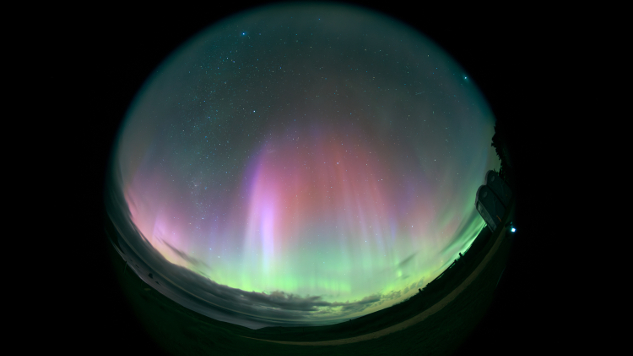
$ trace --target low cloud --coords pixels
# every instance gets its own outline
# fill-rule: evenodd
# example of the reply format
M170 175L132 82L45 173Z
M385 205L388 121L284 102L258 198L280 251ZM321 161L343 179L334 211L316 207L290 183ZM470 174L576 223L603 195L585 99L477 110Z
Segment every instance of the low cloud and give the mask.
M403 268L407 266L413 259L417 253L418 252L415 252L408 256L404 259L398 264L398 268Z
M184 260L197 267L204 266L208 268L210 268L207 264L200 260L188 255L185 253L169 244L167 241L162 240L160 241L168 247L181 258Z
M117 227L119 235L117 240L125 259L137 266L137 271L145 276L152 272L154 282L161 281L158 285L151 284L169 298L186 307L213 318L254 328L270 325L320 325L347 320L352 317L356 317L369 308L398 298L403 294L399 290L385 295L375 294L367 296L359 300L340 302L328 302L321 296L302 296L277 290L269 293L246 291L219 284L208 278L181 266L175 265L164 258L135 227L130 218L129 211L120 195L114 193L109 201L114 205L120 204L119 209L108 209L115 212L110 217ZM170 249L184 260L196 266L206 265L204 262L192 257L163 241ZM414 253L399 264L403 266L411 261Z
M282 291L274 291L269 293L246 291L219 284L208 278L181 266L169 262L142 236L133 237L140 232L130 227L127 234L132 234L131 238L119 239L119 244L127 257L143 267L144 274L152 273L155 279L160 280L161 287L168 290L169 297L180 304L209 316L205 311L213 309L223 314L234 323L250 326L242 320L253 320L271 325L299 324L308 325L319 325L329 321L349 319L377 303L384 301L384 296L377 294L364 297L360 300L341 302L329 302L324 300L322 296L302 296ZM204 263L165 243L173 251L185 260L195 265Z
M401 297L402 295L401 291L393 291L383 296L383 299L386 301L397 299Z

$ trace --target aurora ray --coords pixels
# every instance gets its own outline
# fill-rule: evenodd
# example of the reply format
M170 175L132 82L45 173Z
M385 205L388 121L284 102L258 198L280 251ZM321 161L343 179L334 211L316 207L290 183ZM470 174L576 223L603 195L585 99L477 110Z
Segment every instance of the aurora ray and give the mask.
M340 5L284 6L267 7L236 15L207 29L173 53L147 81L128 112L114 149L113 189L124 198L118 223L124 240L151 269L196 299L269 323L308 324L331 323L373 312L404 300L438 275L461 252L465 251L484 224L472 203L486 171L500 167L490 143L495 119L478 88L457 63L427 38L404 25L376 13ZM204 307L189 301L189 307L205 314ZM238 315L230 321L240 323Z

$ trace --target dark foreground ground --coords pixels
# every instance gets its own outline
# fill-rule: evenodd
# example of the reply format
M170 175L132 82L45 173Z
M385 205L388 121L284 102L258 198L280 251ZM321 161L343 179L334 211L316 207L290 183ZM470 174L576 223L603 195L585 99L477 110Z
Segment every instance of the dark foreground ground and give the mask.
M499 236L500 231L491 234L487 228L482 231L469 251L446 271L442 277L430 283L422 292L402 303L355 320L331 326L286 328L272 327L254 330L211 319L189 310L172 301L148 286L131 271L124 272L125 263L110 246L114 274L120 282L120 289L128 303L126 311L135 316L123 322L134 327L134 333L127 328L122 328L127 334L120 334L115 338L120 340L129 339L137 342L121 343L121 350L124 354L135 353L131 348L140 346L143 353L147 352L180 355L339 355L361 354L366 355L396 355L413 354L445 355L463 352L459 349L483 340L472 340L473 336L477 337L477 326L485 321L495 297L495 290L506 266L513 239L512 234L506 234L496 253L476 279L451 303L425 320L404 330L377 339L339 346L304 346L284 345L247 339L243 336L260 339L291 341L320 341L347 338L377 331L409 319L433 305L461 284L481 262ZM501 344L489 339L490 353L495 354ZM112 334L117 335L116 328L113 324ZM139 345L137 340L143 340L144 344Z

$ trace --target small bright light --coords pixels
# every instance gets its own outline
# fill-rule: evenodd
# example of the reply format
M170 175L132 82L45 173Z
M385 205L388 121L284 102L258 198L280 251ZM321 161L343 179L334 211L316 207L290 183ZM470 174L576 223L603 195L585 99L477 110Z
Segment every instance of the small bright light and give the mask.
M512 231L514 233L516 230L513 226L511 229L511 233Z

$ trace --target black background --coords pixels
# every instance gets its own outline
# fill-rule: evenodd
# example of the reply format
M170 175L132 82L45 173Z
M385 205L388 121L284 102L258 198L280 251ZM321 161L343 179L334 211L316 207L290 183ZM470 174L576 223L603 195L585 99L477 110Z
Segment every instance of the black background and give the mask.
M51 147L68 166L65 183L77 199L70 204L72 210L63 221L72 233L64 250L74 256L73 261L57 262L77 271L59 303L64 305L53 328L54 349L63 347L67 353L151 354L159 352L147 336L127 305L115 280L107 251L107 240L103 231L104 206L102 197L110 150L119 126L133 98L153 70L184 41L222 17L263 2L241 2L237 4L172 4L164 9L153 5L138 11L124 7L81 10L77 16L53 16L41 24L43 29L38 49L42 54L42 87L51 98L49 110L57 120L55 127L62 134L56 134ZM489 313L458 353L467 354L481 351L491 355L535 351L545 343L553 316L545 306L546 291L541 272L547 262L542 255L543 236L537 235L531 182L542 158L536 153L534 140L543 124L542 110L548 99L543 95L543 53L548 52L538 23L543 21L525 9L478 6L463 7L452 3L442 5L418 3L413 7L401 1L390 1L368 7L400 19L417 28L446 50L461 64L484 93L496 117L507 128L510 152L517 177L517 231L510 261L501 280Z

